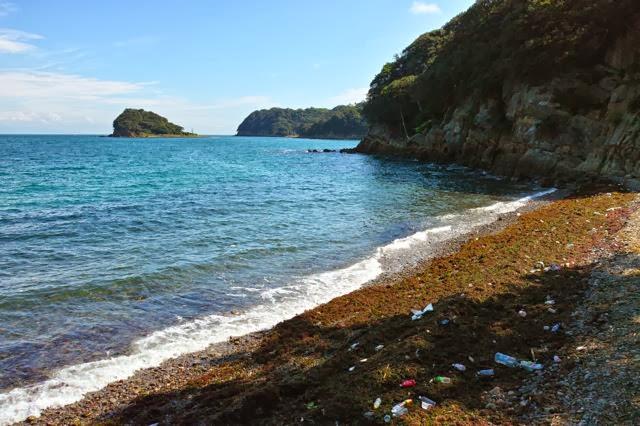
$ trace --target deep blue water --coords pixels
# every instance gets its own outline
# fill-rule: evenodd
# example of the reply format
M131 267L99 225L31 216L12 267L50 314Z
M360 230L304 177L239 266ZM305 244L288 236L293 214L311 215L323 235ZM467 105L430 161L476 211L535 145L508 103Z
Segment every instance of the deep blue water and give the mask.
M306 148L343 148L356 146L357 141L328 141L273 138L214 137L198 139L116 139L86 136L0 136L0 391L46 379L55 368L130 352L131 342L150 333L210 315L241 311L269 300L277 305L279 296L292 282L303 288L308 277L346 267L371 256L378 247L439 224L441 216L518 197L532 188L460 168L358 155L307 153Z

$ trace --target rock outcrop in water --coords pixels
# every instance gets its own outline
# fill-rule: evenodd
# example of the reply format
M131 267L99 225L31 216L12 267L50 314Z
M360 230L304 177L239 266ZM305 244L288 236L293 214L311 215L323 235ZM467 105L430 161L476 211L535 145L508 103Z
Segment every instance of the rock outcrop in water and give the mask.
M196 137L195 133L184 132L182 127L170 122L165 118L153 112L140 109L135 109L127 108L114 120L113 124L114 132L109 136L116 137Z
M479 0L468 10L439 30L421 36L391 63L387 64L372 83L364 112L371 124L368 134L357 147L357 152L416 157L424 161L454 162L490 170L501 175L565 180L588 177L640 178L640 3L629 0L577 0L569 2L543 1Z

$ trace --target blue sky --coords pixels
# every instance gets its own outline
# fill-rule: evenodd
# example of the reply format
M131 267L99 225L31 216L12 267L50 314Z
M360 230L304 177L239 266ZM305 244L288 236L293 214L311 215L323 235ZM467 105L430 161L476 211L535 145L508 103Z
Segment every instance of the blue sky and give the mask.
M274 0L266 1L188 0L180 1L0 0L0 133L110 133L112 120L126 107L150 109L189 129L202 134L233 134L243 118L255 109L277 106L297 108L313 106L326 107L363 100L370 82L383 65L421 34L438 27L473 4L474 0Z

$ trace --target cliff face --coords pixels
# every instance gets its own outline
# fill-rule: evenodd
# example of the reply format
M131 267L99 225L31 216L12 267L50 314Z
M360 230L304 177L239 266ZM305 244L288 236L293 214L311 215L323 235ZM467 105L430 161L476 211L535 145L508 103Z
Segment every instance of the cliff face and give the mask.
M412 135L400 131L397 124L379 122L371 127L368 134L356 148L357 152L410 156L426 161L451 162L487 169L500 175L557 180L569 180L589 177L640 178L640 50L640 19L634 18L625 34L612 42L596 65L567 72L558 72L551 78L535 83L525 83L517 75L503 82L500 90L490 95L474 93L451 106L442 119Z

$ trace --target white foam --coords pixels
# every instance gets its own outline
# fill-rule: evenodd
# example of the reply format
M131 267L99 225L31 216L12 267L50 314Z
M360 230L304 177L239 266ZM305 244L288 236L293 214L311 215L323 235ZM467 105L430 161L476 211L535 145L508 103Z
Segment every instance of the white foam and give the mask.
M287 286L261 291L263 303L249 309L242 314L234 316L212 315L176 325L154 333L133 343L131 354L76 365L57 370L49 380L32 386L17 388L0 395L0 425L6 425L23 420L29 416L38 416L46 408L66 405L80 400L87 393L99 390L110 383L128 378L140 369L156 366L169 359L184 354L203 350L211 344L224 341L228 338L270 328L282 321L327 302L334 298L354 291L383 272L381 259L388 254L409 250L415 245L453 237L472 227L491 222L500 214L518 209L531 200L552 193L555 188L510 202L500 202L459 215L448 215L439 219L456 223L425 230L404 238L398 239L383 247L379 248L373 256L348 267L305 277Z

